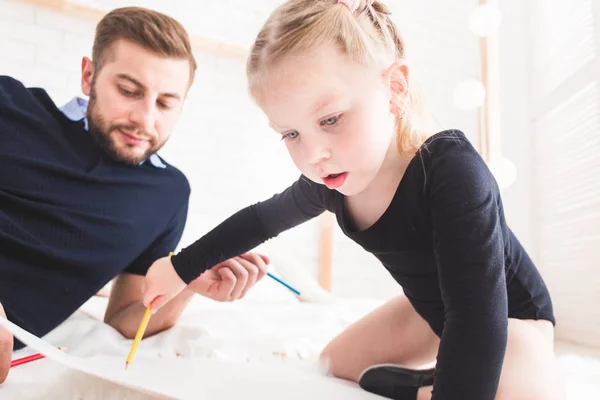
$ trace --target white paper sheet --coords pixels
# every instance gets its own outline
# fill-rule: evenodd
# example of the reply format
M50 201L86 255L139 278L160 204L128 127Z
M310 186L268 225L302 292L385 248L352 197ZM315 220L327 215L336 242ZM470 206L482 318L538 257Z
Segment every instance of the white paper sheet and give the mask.
M141 355L134 360L129 370L125 371L124 366L125 354L121 357L115 356L97 355L86 358L75 357L59 350L47 342L33 335L0 316L0 324L10 331L20 340L34 350L43 354L67 367L158 398L167 399L232 399L247 398L305 400L340 398L351 400L367 400L383 398L360 389L356 384L326 376L315 371L308 371L283 363L279 364L271 363L236 363L213 360L148 359Z
M123 361L119 369L116 365L94 362L93 359L84 359L72 356L60 350L4 318L0 316L0 325L10 331L17 338L32 349L61 364L67 367L132 389L137 390L155 397L166 399L177 399L160 388L157 388L150 382L140 385L135 383L139 379L139 375L134 374L129 371L125 371Z

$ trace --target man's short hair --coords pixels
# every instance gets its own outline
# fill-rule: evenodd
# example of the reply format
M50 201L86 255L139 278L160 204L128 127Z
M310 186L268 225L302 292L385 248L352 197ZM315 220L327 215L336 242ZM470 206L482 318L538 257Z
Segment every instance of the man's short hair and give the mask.
M190 64L190 85L192 84L197 65L193 53L188 33L180 23L171 17L156 11L138 7L125 7L113 10L104 16L97 26L93 47L92 56L96 72L100 71L104 64L109 61L112 54L111 46L117 41L123 39L134 43L160 56L167 58L188 59Z

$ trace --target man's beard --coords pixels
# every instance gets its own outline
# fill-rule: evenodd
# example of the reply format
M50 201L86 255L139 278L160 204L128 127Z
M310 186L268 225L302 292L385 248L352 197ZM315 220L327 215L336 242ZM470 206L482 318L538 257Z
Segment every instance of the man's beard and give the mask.
M117 124L108 126L96 104L96 95L94 85L92 87L89 98L87 116L89 132L97 146L99 147L112 158L116 161L131 165L139 165L163 147L164 143L157 143L155 138L144 135L144 137L149 139L149 145L147 150L142 154L127 150L133 150L136 146L127 144L123 147L119 148L111 137L111 133L116 132L116 134L121 134L117 131L122 130L128 133L136 132L139 128L134 125L129 125Z

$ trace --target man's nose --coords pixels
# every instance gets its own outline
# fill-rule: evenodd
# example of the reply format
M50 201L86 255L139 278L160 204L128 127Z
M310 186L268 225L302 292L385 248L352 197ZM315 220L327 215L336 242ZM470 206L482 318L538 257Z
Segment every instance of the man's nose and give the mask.
M140 128L145 132L153 132L156 119L156 107L154 107L154 101L144 99L144 100L138 102L135 108L130 115L130 119L134 124Z

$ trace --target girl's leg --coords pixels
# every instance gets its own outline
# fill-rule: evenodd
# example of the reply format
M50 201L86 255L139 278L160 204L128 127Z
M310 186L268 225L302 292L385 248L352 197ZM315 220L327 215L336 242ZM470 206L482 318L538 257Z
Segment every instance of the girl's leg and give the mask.
M566 395L564 386L554 351L554 330L552 324L548 321L521 320L509 318L507 348L497 393L495 400L564 400ZM431 400L431 386L420 388L418 400Z
M433 332L428 325L416 312L405 296L400 296L383 305L352 325L328 344L322 353L322 357L330 362L330 371L334 376L356 382L364 370L372 365L391 363L414 369L433 366L439 347L439 339ZM554 351L554 330L552 324L547 321L521 320L509 318L507 348L496 400L565 400L564 386ZM431 386L419 389L418 400L431 400Z
M11 333L0 327L0 384L4 382L8 374L10 368L10 364L12 356L13 344L13 337ZM3 308L0 303L0 316L7 318Z
M337 377L357 382L363 370L373 365L389 363L402 365L408 368L418 369L435 361L439 345L439 339L424 320L414 309L406 297L401 295L373 311L349 327L329 343L322 352L321 358L329 363L330 373Z

